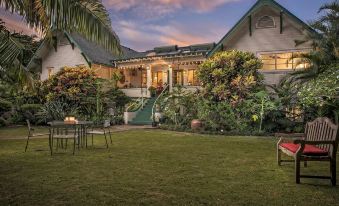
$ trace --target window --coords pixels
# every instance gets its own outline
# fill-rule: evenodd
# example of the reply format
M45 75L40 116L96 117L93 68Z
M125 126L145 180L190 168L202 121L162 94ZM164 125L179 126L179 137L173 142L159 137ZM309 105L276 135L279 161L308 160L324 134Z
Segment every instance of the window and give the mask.
M187 85L190 86L199 86L199 83L197 75L197 70L193 69L192 70L188 70L187 75Z
M49 78L53 75L54 71L53 73L54 67L47 67L48 77Z
M142 77L142 87L147 87L147 71L143 70L141 71Z
M301 53L302 52L287 52L285 53L269 53L261 54L260 57L263 63L263 70L279 70L300 69L304 69L309 67L309 63L304 60L300 58L295 57Z
M183 85L183 70L176 70L174 71L173 72L173 85Z
M256 27L257 28L274 28L275 26L275 22L273 17L269 16L262 16L262 18L261 16L257 22Z

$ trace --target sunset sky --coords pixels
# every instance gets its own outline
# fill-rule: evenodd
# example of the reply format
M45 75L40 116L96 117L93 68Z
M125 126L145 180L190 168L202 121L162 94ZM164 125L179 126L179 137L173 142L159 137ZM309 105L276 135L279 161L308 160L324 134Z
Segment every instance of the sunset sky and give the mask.
M120 38L122 45L141 51L147 50L157 46L176 44L182 46L191 44L213 42L218 42L228 31L257 0L102 0L110 14L113 28ZM276 1L306 22L313 20L318 17L317 11L322 4L333 1L331 0L278 0ZM20 24L20 18L13 16L1 9L0 10L0 17L5 21L7 26L18 31L31 32L24 24Z

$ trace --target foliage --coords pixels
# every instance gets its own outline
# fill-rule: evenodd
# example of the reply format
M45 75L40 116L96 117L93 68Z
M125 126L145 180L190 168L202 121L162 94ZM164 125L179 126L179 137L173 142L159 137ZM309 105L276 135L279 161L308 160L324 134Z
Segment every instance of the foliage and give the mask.
M333 64L325 72L321 74L313 80L309 81L301 86L297 95L300 104L302 108L306 111L310 109L316 109L316 116L325 116L332 117L338 123L339 107L338 97L339 87L339 64Z
M23 16L27 23L31 27L39 29L48 40L52 40L54 30L58 30L72 32L78 32L90 40L100 44L109 50L116 53L120 53L121 51L118 36L112 31L111 22L108 13L101 1L95 0L43 0L29 0L25 1L17 0L0 0L0 4L4 5L5 9L11 10L16 12ZM8 67L8 63L15 62L15 61L22 65L20 57L22 53L23 46L14 38L8 36L2 27L0 27L0 54L0 67Z
M97 92L96 84L98 79L94 72L90 69L84 66L78 66L76 67L65 67L58 72L50 78L43 82L43 89L46 94L46 101L52 101L61 99L69 104L77 104L84 97L95 96Z
M238 104L245 99L252 93L259 90L262 83L262 76L256 71L262 67L262 62L251 53L232 50L232 51L220 52L208 59L199 67L198 76L203 86L205 95L212 95L215 102L216 101L228 101L234 106Z
M109 81L98 78L92 70L83 66L78 66L76 67L66 67L61 70L43 83L43 90L47 102L59 101L67 105L72 108L77 108L78 117L85 119L90 119L96 122L100 122L111 117L108 113L109 108L113 108L115 117L123 113L124 106L131 100L124 93L116 88Z
M53 101L45 103L39 112L38 115L41 120L45 122L56 120L62 121L64 120L66 116L76 116L78 112L76 107L71 107L67 104L63 102L59 101Z
M302 54L298 56L309 62L310 68L305 69L297 71L291 74L289 78L290 82L298 84L300 83L306 82L315 78L319 75L324 72L329 68L328 65L338 62L339 52L339 41L338 36L339 32L339 28L338 24L339 20L339 4L337 0L336 0L331 3L324 4L319 10L319 13L323 12L324 14L316 20L310 23L310 27L315 31L311 32L307 32L306 38L302 40L296 40L296 46L310 42L313 47L313 51L307 54Z
M150 86L148 89L149 93L150 91L151 96L155 96L156 94L157 89L153 86Z
M198 94L185 91L183 87L177 87L173 89L173 92L168 92L163 95L159 101L160 103L160 110L164 113L166 123L170 124L179 125L184 125L188 127L192 119L196 118L197 114L197 107L193 107L195 106L198 100Z

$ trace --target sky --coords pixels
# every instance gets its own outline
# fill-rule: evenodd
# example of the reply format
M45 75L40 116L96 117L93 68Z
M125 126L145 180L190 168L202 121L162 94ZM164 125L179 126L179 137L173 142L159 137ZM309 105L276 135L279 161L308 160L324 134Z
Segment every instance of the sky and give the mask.
M108 11L112 22L112 27L119 37L122 45L129 47L138 51L143 51L152 49L157 46L174 45L184 46L192 44L196 44L214 42L218 42L254 4L257 0L102 0ZM275 0L305 22L316 19L319 15L317 12L321 5L334 1L332 0ZM20 22L20 18L12 15L0 8L0 17L5 22L7 27L14 29L18 32L22 31L25 33L32 34L32 30Z

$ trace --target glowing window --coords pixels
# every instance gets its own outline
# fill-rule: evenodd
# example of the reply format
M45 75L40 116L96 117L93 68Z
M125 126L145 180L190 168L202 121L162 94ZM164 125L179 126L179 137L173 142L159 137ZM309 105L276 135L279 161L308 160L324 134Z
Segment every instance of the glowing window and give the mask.
M48 78L49 78L53 75L54 71L54 67L47 67L48 74Z
M199 86L199 83L197 75L197 70L193 69L192 70L188 70L187 75L187 85L192 86Z
M262 61L263 65L262 69L265 70L289 70L300 69L304 69L309 67L309 63L303 59L298 57L301 53L302 52L286 52L284 53L269 53L261 54L260 57Z

